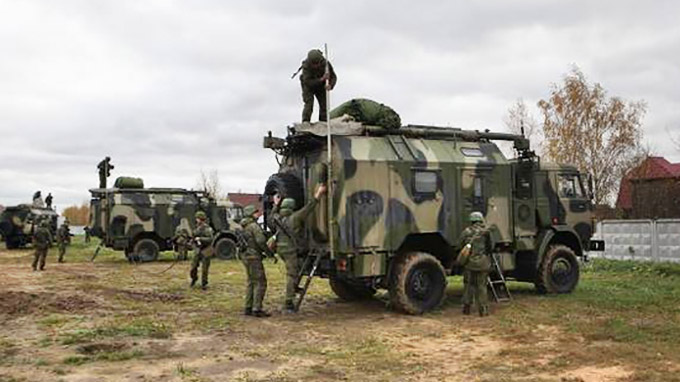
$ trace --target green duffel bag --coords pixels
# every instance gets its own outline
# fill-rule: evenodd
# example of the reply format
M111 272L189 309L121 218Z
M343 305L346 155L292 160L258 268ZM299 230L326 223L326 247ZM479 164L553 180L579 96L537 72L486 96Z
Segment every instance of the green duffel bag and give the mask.
M114 183L114 188L129 189L144 189L144 184L142 178L120 176L116 179Z
M399 115L390 107L372 100L366 99L353 99L340 105L332 110L329 115L331 119L340 117L346 114L351 116L357 121L367 125L371 125L380 126L389 129L398 129L401 125L401 120Z

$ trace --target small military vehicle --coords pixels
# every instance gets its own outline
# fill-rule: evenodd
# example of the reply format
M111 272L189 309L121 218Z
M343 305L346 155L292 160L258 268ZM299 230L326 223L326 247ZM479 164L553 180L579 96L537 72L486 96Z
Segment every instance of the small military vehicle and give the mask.
M0 214L0 235L5 241L7 249L12 249L21 248L32 242L33 234L41 219L49 219L49 227L54 239L57 228L58 215L53 209L42 207L38 207L28 204L19 204L21 205L7 207Z
M321 182L329 184L329 193L306 223L306 231L297 243L305 243L300 255L303 266L300 277L317 275L329 279L332 290L343 300L356 300L374 295L378 289L387 289L392 306L407 313L419 314L437 307L445 296L446 276L462 273L455 260L461 248L460 236L468 224L468 215L474 211L482 212L492 233L495 263L507 279L532 283L542 293L570 293L579 281L579 257L587 256L593 231L591 196L584 188L584 178L574 166L543 163L531 150L527 138L518 135L429 126L410 125L392 129L349 121L334 121L328 138L325 123L292 125L285 139L266 135L263 146L275 151L281 169L266 182L263 200L265 213L272 209L273 194L294 198L298 208L311 198L316 184ZM494 141L511 141L517 154L515 159L507 159ZM330 172L328 168L328 141L331 149Z
M173 246L173 240L177 227L187 228L190 233L195 227L195 213L200 210L205 212L215 233L215 237L212 244L217 257L221 259L230 259L236 257L237 245L237 238L232 230L233 220L228 218L228 214L239 215L240 206L219 202L203 192L176 188L144 188L143 181L137 178L119 177L112 188L101 188L91 189L90 217L88 226L92 235L102 239L102 245L117 250L124 250L128 260L146 262L156 260L160 251L171 250Z

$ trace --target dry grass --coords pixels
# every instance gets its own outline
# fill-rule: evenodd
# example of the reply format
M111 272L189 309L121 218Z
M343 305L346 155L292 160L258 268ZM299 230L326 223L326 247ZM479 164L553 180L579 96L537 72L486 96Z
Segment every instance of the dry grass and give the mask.
M209 291L188 288L188 262L173 264L170 252L163 255L163 261L151 264L127 264L122 254L104 249L94 263L88 262L96 244L85 245L77 236L64 264L54 264L55 252L50 253L45 273L30 272L31 250L11 251L0 250L0 262L5 272L0 284L0 380L55 381L139 381L152 380L175 381L549 381L677 381L680 374L680 355L675 348L680 341L680 274L674 266L643 266L621 263L598 262L585 269L579 287L572 295L537 296L529 284L511 284L515 300L509 305L495 306L490 318L463 317L459 312L461 287L459 278L451 278L447 299L441 309L418 318L387 311L384 295L364 303L343 303L335 299L325 281L316 279L300 314L290 316L281 313L284 269L282 264L265 263L269 282L266 304L275 316L264 320L241 316L245 275L240 262L213 261Z

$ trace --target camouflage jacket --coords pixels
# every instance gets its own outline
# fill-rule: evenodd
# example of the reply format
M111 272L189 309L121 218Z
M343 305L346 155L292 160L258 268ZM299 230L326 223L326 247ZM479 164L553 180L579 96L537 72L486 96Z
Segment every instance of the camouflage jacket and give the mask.
M61 225L57 230L56 234L56 238L58 243L70 243L70 239L71 235L68 227L63 225Z
M266 242L267 240L265 235L260 226L251 217L242 219L241 224L244 228L244 233L247 243L247 248L243 254L243 258L251 258L265 256L268 252Z
M488 271L491 266L490 256L493 248L490 231L483 223L475 223L464 230L461 236L461 248L468 244L471 244L471 253L468 259L462 264L466 270L477 271Z
M48 228L42 227L38 227L33 236L33 241L35 248L40 249L47 249L50 247L52 240L52 236Z
M301 209L292 213L287 210L284 210L273 218L277 220L275 224L277 228L277 242L276 247L278 255L285 255L295 253L297 248L301 245L300 241L304 226L304 222L313 211L318 203L317 199L312 199Z
M175 234L172 240L175 244L180 245L188 245L190 241L191 237L191 235L186 228L182 228L178 226L175 231Z
M197 225L194 234L194 241L197 245L199 252L203 254L209 254L207 253L212 244L214 233L212 228L208 224L204 222Z
M324 83L321 79L325 72L325 59L317 68L310 65L307 60L304 60L301 65L302 71L300 78L301 84L303 88L312 89L323 87ZM329 83L332 90L337 82L337 78L332 65L328 63L330 74Z

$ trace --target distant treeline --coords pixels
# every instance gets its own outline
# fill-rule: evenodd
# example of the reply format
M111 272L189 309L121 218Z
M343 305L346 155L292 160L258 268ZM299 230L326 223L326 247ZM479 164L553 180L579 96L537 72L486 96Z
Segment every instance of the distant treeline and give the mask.
M86 203L84 203L80 206L70 206L64 209L62 213L63 216L68 219L71 225L78 225L82 226L88 224L89 216L89 205Z

